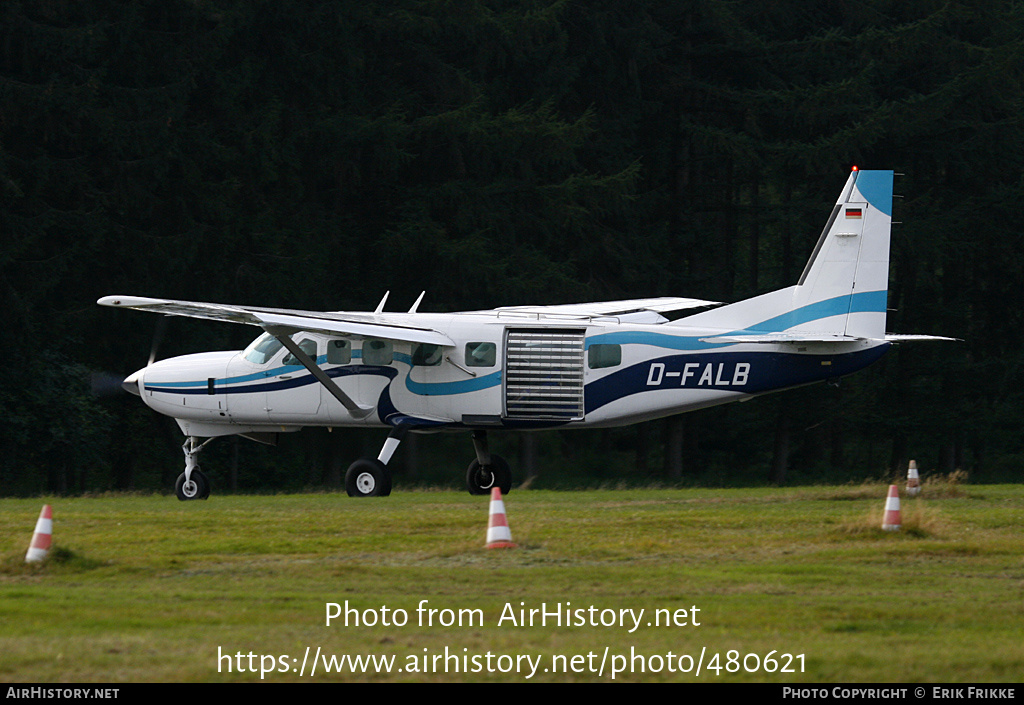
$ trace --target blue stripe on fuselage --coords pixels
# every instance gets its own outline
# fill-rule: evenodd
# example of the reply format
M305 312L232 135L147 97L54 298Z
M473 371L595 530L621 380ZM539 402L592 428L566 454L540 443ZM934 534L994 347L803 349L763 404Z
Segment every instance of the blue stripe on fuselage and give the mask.
M490 374L472 379L449 382L430 383L426 382L418 382L411 379L411 374L406 376L405 383L406 388L412 393L423 396L431 396L454 395L478 391L501 385L502 376L500 370Z
M284 365L259 372L222 379L215 379L215 385L219 387L226 385L242 383L257 380L262 380L272 377L304 371L305 367L301 365ZM207 381L201 381L152 383L145 383L146 388L156 391L176 391L181 388L194 387L203 387L203 390L195 393L206 393ZM326 354L316 357L316 365L324 364L327 360ZM359 357L359 351L354 352L353 357Z
M215 393L221 394L258 393L297 388L318 382L311 374L307 373L291 379L269 379L281 375L307 372L302 365L276 367L262 372L215 380ZM447 382L416 382L406 375L406 387L410 392L422 396L437 396L463 394L500 386L502 375L500 370L490 374L466 380ZM205 395L209 393L207 381L144 383L145 388L157 392L188 395ZM394 378L398 371L385 366L359 365L344 365L336 368L323 368L331 378L359 374L384 375ZM413 367L411 357L403 353L394 353L394 360ZM317 361L318 366L326 362L326 356L318 356ZM384 373L383 369L392 369L394 374ZM354 351L354 358L360 357L359 351ZM260 382L256 384L244 384L253 381Z
M215 388L216 394L229 394L262 393L295 388L319 383L312 374L307 374L291 379L276 379L254 384L246 384L231 386L222 386L223 380L217 380ZM366 375L385 376L393 379L398 374L396 369L384 366L362 365L347 365L333 368L325 368L324 372L332 378L354 375ZM144 383L144 389L156 392L189 395L201 395L208 394L207 383L203 381L201 389L195 388L197 383L164 383L154 384ZM263 374L232 378L234 382L250 379L265 379ZM289 370L288 366L277 370Z
M852 313L873 312L885 312L887 304L887 291L883 290L848 295L810 304L751 326L746 330L754 333L777 332L820 319ZM742 335L744 331L738 331L731 335Z

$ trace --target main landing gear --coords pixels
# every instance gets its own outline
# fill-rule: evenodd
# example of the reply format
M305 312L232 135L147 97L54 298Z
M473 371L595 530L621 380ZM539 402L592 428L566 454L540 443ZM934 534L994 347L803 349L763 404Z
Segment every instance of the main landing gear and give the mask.
M207 478L198 465L197 459L198 453L214 438L209 438L200 444L198 438L189 435L182 447L185 457L185 470L177 479L175 486L176 494L179 500L183 501L199 499L207 499L210 493L210 485Z
M345 484L348 495L354 497L386 496L390 494L392 488L390 471L387 465L405 434L405 429L396 426L389 435L376 459L361 459L354 462L347 471ZM499 487L504 496L511 490L511 471L507 462L500 456L489 452L485 431L474 431L472 435L476 456L467 469L467 490L474 495L488 494L493 487Z
M503 496L508 494L511 488L511 470L507 462L500 455L489 453L486 431L474 431L472 436L476 457L470 464L467 470L467 488L470 494L477 495L490 494L492 487L499 487Z

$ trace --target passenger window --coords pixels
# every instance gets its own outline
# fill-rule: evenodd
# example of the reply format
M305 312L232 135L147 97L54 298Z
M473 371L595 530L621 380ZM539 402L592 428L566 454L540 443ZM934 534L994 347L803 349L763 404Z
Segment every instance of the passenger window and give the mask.
M468 367L493 367L496 363L496 344L489 342L471 342L466 345L465 352L465 359Z
M364 341L362 348L362 355L363 363L367 365L390 365L393 360L393 345L392 341L371 339Z
M308 339L304 339L298 343L298 347L315 362L317 357L317 344L315 340ZM301 365L298 359L290 353L283 359L282 364L286 366Z
M350 364L352 355L352 348L351 341L347 340L329 340L327 347L327 364Z
M621 364L621 346L617 344L593 344L589 346L588 357L588 365L590 369L595 369L613 367Z
M412 356L412 362L413 366L436 366L441 364L442 360L442 346L433 344L419 344L414 346Z
M262 365L268 362L283 346L276 338L268 333L264 333L250 344L244 354L245 359L253 363Z

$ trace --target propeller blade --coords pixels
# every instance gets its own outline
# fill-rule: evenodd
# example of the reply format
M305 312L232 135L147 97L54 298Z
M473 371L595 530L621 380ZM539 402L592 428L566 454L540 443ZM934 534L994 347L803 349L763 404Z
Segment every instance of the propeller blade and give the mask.
M159 346L161 345L166 332L169 316L163 316L158 319L154 334L153 341L151 347L151 351L148 359L147 366L151 365L155 362Z

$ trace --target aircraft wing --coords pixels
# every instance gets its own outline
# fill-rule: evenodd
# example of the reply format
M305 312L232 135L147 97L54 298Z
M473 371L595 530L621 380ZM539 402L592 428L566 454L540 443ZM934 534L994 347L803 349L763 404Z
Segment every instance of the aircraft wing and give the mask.
M574 317L609 317L648 312L660 313L699 308L711 308L722 304L715 302L689 298L671 297L654 298L541 306L519 306L501 307L493 310L500 312L520 313Z
M378 321L371 313L364 316L295 310L240 306L128 296L107 296L98 300L98 304L111 307L128 308L164 314L246 324L264 328L284 329L294 332L305 331L341 337L372 337L416 343L425 343L446 346L454 346L454 342L447 336L433 329L399 325Z

